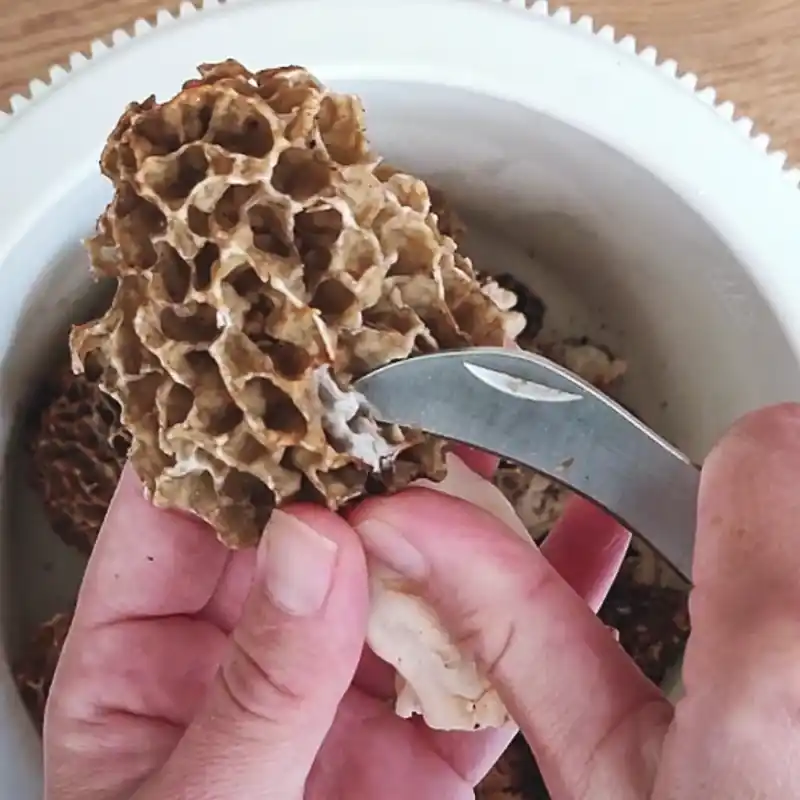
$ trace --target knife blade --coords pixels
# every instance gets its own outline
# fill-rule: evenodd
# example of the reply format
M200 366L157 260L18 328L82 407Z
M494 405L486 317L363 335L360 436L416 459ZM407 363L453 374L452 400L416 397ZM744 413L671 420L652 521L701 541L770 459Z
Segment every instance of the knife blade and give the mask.
M691 578L700 472L687 457L609 397L568 370L539 355L500 348L471 348L424 355L386 365L360 378L353 386L366 400L377 420L409 427L484 450L521 465L532 468L598 504L635 535L641 537L688 582Z

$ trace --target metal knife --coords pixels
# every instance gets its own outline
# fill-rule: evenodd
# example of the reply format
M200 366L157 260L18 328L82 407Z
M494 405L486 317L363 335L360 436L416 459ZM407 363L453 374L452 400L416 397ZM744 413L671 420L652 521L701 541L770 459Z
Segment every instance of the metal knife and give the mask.
M700 471L689 459L614 401L577 376L540 355L500 348L472 348L419 356L379 368L356 381L354 388L364 396L376 419L413 428L484 450L544 474L600 505L636 536L641 537L690 583Z

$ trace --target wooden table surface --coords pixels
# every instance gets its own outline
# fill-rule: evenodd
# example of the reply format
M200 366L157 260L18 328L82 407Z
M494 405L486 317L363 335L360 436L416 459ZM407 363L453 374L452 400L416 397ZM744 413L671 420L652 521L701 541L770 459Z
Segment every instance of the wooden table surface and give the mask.
M698 73L702 84L716 87L720 98L733 101L741 113L755 118L757 129L770 135L776 147L787 150L793 163L800 164L800 4L797 0L761 0L761 12L754 0L575 0L569 4L576 14L590 14L600 23L613 25L620 32L634 35L641 43L655 46L663 57L673 57L683 69ZM86 50L88 43L118 27L129 26L137 17L153 15L161 6L177 7L177 0L0 0L0 102L4 107L10 94L24 89L29 79L45 76L50 65L65 61L71 51Z

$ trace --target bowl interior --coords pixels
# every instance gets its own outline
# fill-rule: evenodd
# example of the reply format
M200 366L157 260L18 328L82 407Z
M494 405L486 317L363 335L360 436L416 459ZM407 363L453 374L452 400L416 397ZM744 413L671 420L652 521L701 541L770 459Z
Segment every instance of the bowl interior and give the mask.
M658 431L698 461L730 422L753 407L795 396L799 387L795 360L779 326L744 265L726 245L724 231L714 230L659 180L616 151L561 122L522 106L449 87L380 81L334 82L338 89L356 92L365 100L370 136L377 150L394 163L432 181L444 190L471 226L466 248L482 270L514 273L542 295L549 308L548 327L560 335L587 335L629 361L629 372L619 396ZM64 353L68 324L84 314L94 295L80 239L89 233L111 193L93 161L80 165L69 197L42 211L10 254L0 273L7 335L0 342L0 441L4 450L2 564L2 640L11 656L38 623L73 603L84 561L61 543L48 528L38 501L26 487L18 426L36 385L58 352Z

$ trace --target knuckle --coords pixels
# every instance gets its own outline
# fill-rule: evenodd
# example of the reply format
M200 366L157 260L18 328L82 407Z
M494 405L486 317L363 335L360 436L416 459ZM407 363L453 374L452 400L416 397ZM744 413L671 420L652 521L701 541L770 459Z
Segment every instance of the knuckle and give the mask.
M576 796L582 798L594 798L597 785L610 782L620 785L620 774L626 774L627 792L619 798L650 798L657 774L664 740L674 715L674 710L670 703L662 697L640 699L621 711L606 727L597 738L582 769L573 776Z
M490 632L478 627L466 627L458 640L457 645L459 649L474 654L482 671L491 684L502 682L509 654L513 648L517 638L517 628L512 619L504 619Z
M529 662L535 660L538 649L530 639L530 631L523 621L530 613L531 607L541 602L549 592L551 583L561 579L549 569L532 573L526 571L510 572L500 579L503 590L492 595L488 592L481 592L481 601L462 606L459 610L459 625L455 643L458 648L473 655L487 678L492 682L508 683L516 677L511 673L527 668Z
M283 717L303 702L303 696L292 685L291 678L268 659L261 659L251 653L247 646L233 638L232 643L232 652L229 658L224 661L220 670L220 681L223 692L234 707L242 714L264 720L272 720Z

